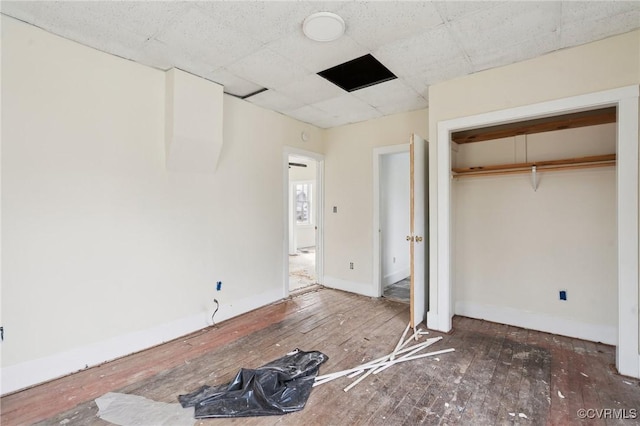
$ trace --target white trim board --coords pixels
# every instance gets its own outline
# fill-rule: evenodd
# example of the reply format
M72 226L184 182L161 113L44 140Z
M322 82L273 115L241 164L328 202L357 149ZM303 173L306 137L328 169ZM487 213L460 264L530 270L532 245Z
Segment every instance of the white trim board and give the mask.
M455 301L455 314L472 318L481 319L493 322L576 338L613 345L617 345L617 327L597 324L591 324L551 315L517 309L509 307L490 305L461 301Z
M428 327L448 333L452 326L453 304L451 274L453 265L451 259L452 222L451 193L451 155L450 134L456 131L548 116L608 106L616 106L618 114L617 125L617 220L618 224L617 243L618 261L617 265L618 279L618 317L616 359L616 366L620 374L640 378L639 316L638 312L639 278L639 259L638 156L639 85L625 87L459 118L437 122L437 142L430 147L436 150L429 158L435 158L438 167L430 168L430 181L436 191L437 205L431 208L432 227L430 235L431 252L430 264L436 267L431 268L429 281L430 305L427 321Z
M135 353L200 330L212 325L211 318L213 307L210 312L203 312L165 324L148 329L119 336L89 345L77 348L50 356L2 368L0 372L0 394L3 395L54 379L128 355ZM230 305L221 305L214 319L216 323L242 314L282 299L280 288L276 289L237 301Z

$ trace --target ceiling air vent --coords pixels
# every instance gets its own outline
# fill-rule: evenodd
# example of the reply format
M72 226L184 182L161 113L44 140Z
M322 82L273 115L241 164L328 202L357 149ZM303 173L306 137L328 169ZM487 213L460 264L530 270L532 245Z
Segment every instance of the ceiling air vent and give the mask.
M397 78L394 74L370 54L360 57L320 72L318 74L334 84L349 92L371 86Z

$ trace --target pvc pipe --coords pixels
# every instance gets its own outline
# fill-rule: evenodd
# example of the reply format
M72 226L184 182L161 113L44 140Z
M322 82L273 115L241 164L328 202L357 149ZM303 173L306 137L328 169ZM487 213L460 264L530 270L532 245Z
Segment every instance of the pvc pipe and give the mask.
M403 333L396 346L391 355L391 359L392 361L395 357L396 353L400 348L404 341L405 337L408 332L408 331L410 328L411 323L408 323L408 324Z
M352 372L356 372L360 374L365 370L369 368L371 365L386 361L390 356L392 354L387 354L387 355L360 365L349 370L345 370L327 374L325 375L316 377L316 381L320 381L338 374L341 377ZM434 343L442 339L444 337L437 337L426 340L427 341L413 345L407 348L402 349L397 352L396 355L399 355L410 351L418 347L423 346L425 342L432 341ZM347 374L342 374L346 371L350 371Z
M449 349L447 349L414 356L375 364L366 368L376 368L384 366L388 364L394 364L413 360L436 355L450 352L455 351L454 347ZM316 380L313 386L320 385L359 370L363 367L357 367L351 369L345 370L331 375L316 377Z
M434 341L431 342L428 340L425 342L419 347L398 359L403 359L411 356L418 352L436 342ZM392 365L387 365L389 366L381 367L379 368L374 371L373 370L373 374L377 374L382 371L391 366Z

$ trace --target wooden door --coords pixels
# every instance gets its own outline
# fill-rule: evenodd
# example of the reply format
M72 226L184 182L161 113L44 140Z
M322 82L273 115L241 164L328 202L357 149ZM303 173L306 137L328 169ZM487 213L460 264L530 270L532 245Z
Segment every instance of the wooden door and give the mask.
M410 234L408 238L410 245L411 273L410 300L410 320L413 329L425 319L428 305L428 287L427 283L428 261L428 203L428 192L427 177L428 157L427 142L418 135L412 134L410 142L410 177L411 181L410 188Z

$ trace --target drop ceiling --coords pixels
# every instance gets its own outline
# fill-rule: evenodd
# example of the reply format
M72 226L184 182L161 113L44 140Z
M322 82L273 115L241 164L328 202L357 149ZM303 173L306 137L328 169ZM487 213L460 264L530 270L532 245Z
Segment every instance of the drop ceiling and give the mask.
M241 2L131 2L1 1L0 12L66 38L117 56L163 70L175 67L223 85L225 92L266 108L323 128L327 128L427 107L429 86L442 81L531 58L561 49L586 43L640 28L640 2L634 1L447 2L304 2L249 1ZM370 53L398 78L347 93L316 73ZM310 40L303 35L302 23L307 16L320 10L338 13L346 23L346 34L336 41L324 43Z

